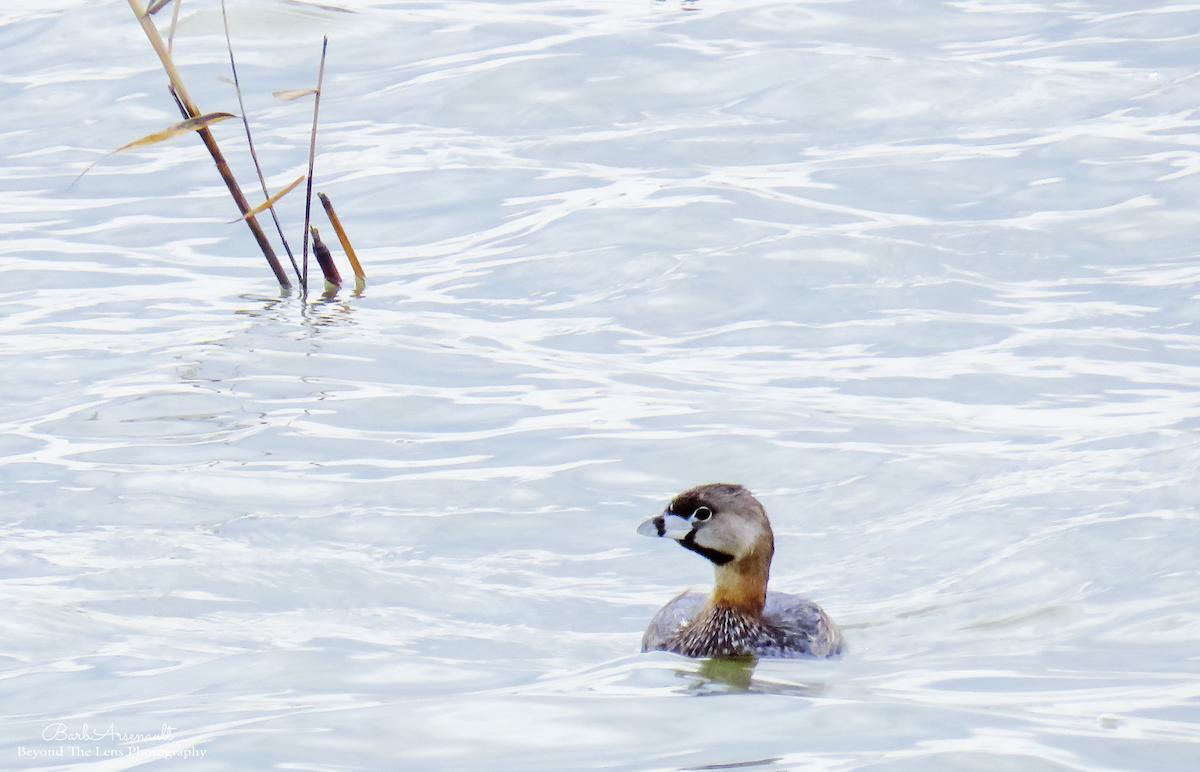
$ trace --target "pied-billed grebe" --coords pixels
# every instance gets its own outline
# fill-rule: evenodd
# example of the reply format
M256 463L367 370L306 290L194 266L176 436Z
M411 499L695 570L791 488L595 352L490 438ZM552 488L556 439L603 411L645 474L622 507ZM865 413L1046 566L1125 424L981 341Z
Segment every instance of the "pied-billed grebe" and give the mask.
M665 650L691 657L754 655L762 657L834 656L843 652L843 637L827 614L816 603L784 593L766 591L774 547L773 532L763 507L745 487L719 483L696 487L675 497L663 513L642 523L637 530L642 535L674 538L684 547L705 557L714 564L714 587L711 596L685 591L657 612L643 636L642 651Z

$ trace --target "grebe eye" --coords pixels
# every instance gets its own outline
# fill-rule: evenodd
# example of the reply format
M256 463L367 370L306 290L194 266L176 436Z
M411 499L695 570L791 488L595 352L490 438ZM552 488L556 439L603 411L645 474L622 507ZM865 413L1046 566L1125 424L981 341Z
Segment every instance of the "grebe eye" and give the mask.
M703 522L711 518L712 514L711 510L706 506L701 506L694 511L692 517L694 520Z

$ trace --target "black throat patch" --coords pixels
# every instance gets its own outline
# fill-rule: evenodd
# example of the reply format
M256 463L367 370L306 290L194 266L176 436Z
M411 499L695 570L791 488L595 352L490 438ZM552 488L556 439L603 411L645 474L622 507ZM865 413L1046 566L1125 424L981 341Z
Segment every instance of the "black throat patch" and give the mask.
M682 546L708 559L718 566L722 566L732 561L735 556L699 545L695 543L695 531L693 530L687 534L687 536L679 542Z

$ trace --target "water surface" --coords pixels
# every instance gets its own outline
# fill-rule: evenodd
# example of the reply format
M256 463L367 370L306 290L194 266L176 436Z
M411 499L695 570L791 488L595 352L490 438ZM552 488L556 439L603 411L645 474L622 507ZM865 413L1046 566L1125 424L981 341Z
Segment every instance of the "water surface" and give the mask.
M1200 411L1197 8L1189 5L787 2L230 2L230 21L255 141L275 190L305 172L312 102L276 102L270 92L313 85L322 34L331 37L315 184L334 199L369 274L365 291L281 295L199 142L186 138L94 162L113 149L178 120L158 64L126 3L58 1L1 11L0 310L0 573L4 602L0 767L119 771L153 761L186 769L669 770L1194 770L1200 762L1200 594L1197 519ZM771 587L814 597L843 626L850 651L839 661L760 661L755 668L637 652L644 624L673 594L712 579L703 559L633 530L683 488L716 480L746 483L771 512L778 542ZM183 7L175 54L200 109L236 112L218 3L190 0ZM245 186L253 181L239 125L213 127ZM303 205L294 193L279 209L296 249Z

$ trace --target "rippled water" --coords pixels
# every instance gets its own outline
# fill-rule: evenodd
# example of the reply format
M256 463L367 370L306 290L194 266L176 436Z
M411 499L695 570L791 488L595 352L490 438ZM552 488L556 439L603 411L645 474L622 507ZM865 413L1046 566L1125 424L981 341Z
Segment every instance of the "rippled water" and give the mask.
M316 182L335 201L369 273L364 292L282 297L199 143L189 137L95 162L110 150L178 120L157 62L125 2L53 0L1 9L0 364L0 559L4 604L0 768L123 769L161 758L183 769L674 770L1194 770L1200 767L1200 484L1200 314L1198 6L1103 3L633 2L230 2L230 20L257 146L276 190L304 172L311 102L276 103L269 92L313 85L322 33L330 36ZM661 603L712 575L698 556L633 532L677 491L717 479L749 485L772 513L778 543L771 587L816 598L844 628L850 652L836 661L701 662L637 651L642 629ZM175 46L184 76L201 109L236 111L217 3L188 0ZM253 179L237 124L213 127L245 186ZM299 233L303 207L294 193L280 208L289 233Z

